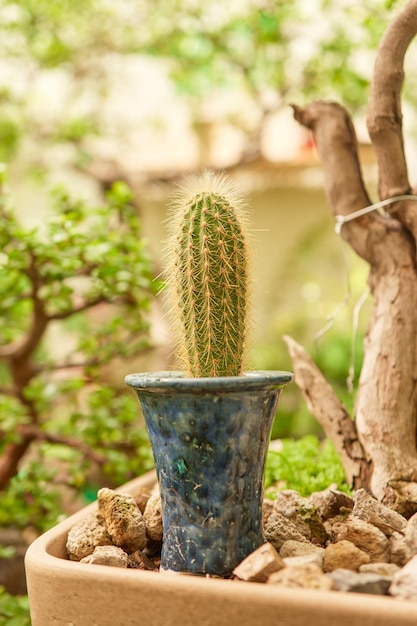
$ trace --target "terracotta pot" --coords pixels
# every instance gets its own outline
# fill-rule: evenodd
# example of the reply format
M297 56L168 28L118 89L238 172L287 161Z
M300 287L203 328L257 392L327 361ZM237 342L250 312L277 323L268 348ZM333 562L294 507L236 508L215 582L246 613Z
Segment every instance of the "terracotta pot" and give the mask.
M97 565L87 565L67 560L65 544L69 530L87 514L97 509L94 503L61 523L34 541L26 553L26 571L32 622L32 626L131 626L138 625L165 626L195 626L200 624L214 626L306 626L414 626L417 622L417 604L384 597L361 594L280 588L272 585L248 583L178 574L148 572ZM134 494L144 487L149 487L155 482L155 473L150 473L123 486L119 491Z

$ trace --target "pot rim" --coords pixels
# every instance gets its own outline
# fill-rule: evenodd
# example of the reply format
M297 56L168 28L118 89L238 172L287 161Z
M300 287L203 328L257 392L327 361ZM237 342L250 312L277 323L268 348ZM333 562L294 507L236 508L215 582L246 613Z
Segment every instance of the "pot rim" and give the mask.
M135 373L130 374L125 377L125 383L135 389L141 389L154 390L163 389L194 390L221 389L228 390L269 389L275 389L280 388L293 381L294 377L292 372L276 370L255 370L243 373L241 376L221 377L203 377L195 378L187 377L184 372L178 371L162 371Z

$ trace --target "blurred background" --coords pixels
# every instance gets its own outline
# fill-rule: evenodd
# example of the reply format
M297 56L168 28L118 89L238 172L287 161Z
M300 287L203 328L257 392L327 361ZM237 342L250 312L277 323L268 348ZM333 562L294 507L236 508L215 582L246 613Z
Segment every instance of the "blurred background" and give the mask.
M25 593L20 560L28 541L92 498L99 486L116 486L151 467L152 460L136 400L122 382L127 372L174 368L173 343L161 289L165 239L170 227L167 212L172 195L181 179L206 167L227 172L247 195L252 234L253 274L251 368L292 369L282 338L287 333L305 346L351 409L361 361L361 346L371 302L365 298L367 269L335 233L323 186L323 176L310 135L293 120L291 102L302 106L315 99L335 100L346 105L355 123L364 178L372 199L376 202L377 170L365 123L366 103L377 44L392 15L406 2L391 0L206 0L0 0L0 154L1 168L0 283L0 582L10 593ZM321 436L319 426L309 414L294 384L283 393L272 437ZM411 181L417 158L415 49L408 52L403 116ZM0 624L2 605L10 600L0 593Z

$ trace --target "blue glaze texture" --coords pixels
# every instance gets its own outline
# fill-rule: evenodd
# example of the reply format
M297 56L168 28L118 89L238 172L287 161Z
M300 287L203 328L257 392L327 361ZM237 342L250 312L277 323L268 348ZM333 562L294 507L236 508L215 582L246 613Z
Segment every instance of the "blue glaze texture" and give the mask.
M161 562L161 569L200 575L230 576L234 568L254 550L264 543L262 527L263 474L268 443L277 403L283 385L292 380L292 375L285 372L258 372L243 377L211 379L187 379L173 373L135 374L127 377L126 382L134 388L140 400L151 442L161 492L164 532Z

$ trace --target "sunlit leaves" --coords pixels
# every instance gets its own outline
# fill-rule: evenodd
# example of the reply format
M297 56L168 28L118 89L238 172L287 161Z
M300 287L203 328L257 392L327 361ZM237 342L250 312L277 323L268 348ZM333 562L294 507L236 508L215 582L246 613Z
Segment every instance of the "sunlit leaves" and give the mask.
M282 451L268 451L265 475L265 487L272 488L271 492L277 489L293 489L303 496L307 496L314 492L325 489L331 484L336 483L341 491L349 491L341 462L330 440L320 441L314 435L309 435L297 440L287 439L282 441Z
M9 340L16 337L16 328L26 330L28 316L33 306L33 293L42 303L48 316L65 316L80 308L87 308L98 301L118 302L124 299L142 311L147 308L153 287L149 261L141 239L140 222L130 203L130 193L123 184L116 184L109 192L107 203L97 207L89 207L79 200L72 200L65 190L55 190L55 200L57 211L43 229L26 231L9 215L2 222L0 229L0 240L3 244L3 266L6 271L0 276L0 316L4 321Z
M31 524L40 531L45 530L58 521L62 513L59 505L60 499L59 493L52 486L54 475L53 468L48 468L41 460L35 460L25 464L11 481L9 488L0 493L0 526L11 526L23 528Z

